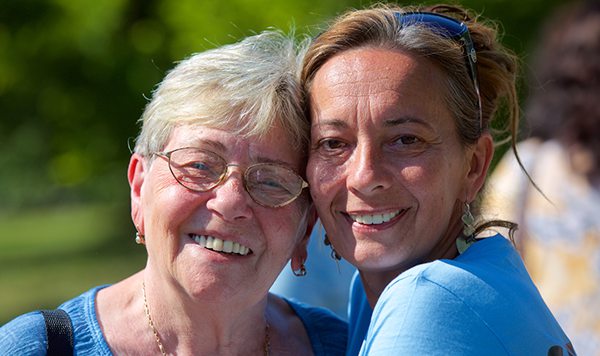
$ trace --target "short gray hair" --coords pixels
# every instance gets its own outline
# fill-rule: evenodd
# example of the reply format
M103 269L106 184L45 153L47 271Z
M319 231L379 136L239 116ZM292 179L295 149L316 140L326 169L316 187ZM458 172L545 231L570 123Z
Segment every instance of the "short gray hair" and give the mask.
M292 34L287 35L275 30L268 30L235 43L195 54L177 64L156 88L140 119L142 127L134 148L135 153L147 156L164 148L174 127L189 124L229 130L245 137L266 136L273 127L280 126L286 131L294 148L305 151L308 144L309 124L304 114L302 93L299 81L300 64L305 44L298 46Z

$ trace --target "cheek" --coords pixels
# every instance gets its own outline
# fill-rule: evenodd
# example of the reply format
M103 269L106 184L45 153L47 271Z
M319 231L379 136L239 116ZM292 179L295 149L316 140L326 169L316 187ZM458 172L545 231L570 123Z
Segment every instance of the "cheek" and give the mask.
M418 202L421 215L424 219L431 219L432 216L440 218L453 209L456 199L459 199L458 195L459 183L460 177L458 171L453 169L444 162L438 162L434 165L416 166L406 168L402 170L402 176L412 194Z
M270 243L277 246L271 250L274 252L281 252L285 251L286 256L290 255L292 250L304 235L307 227L307 212L304 208L295 206L274 211L265 211L257 218L261 221L262 229L267 238L272 242ZM301 205L306 206L306 204Z
M317 157L310 157L307 167L307 178L309 183L311 195L316 206L328 205L333 195L339 190L344 188L343 182L345 174L345 169L343 165L337 165Z
M199 206L206 203L206 197L208 193L202 193L192 192L171 179L167 176L156 176L146 188L143 205L145 210L146 221L151 223L157 226L161 225L160 229L164 229L170 226L178 224L187 218L196 211Z

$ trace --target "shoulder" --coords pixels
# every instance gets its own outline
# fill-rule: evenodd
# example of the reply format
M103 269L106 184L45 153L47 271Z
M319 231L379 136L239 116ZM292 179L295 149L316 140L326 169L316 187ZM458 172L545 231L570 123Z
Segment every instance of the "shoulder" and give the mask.
M106 342L98 321L96 313L96 296L98 291L106 287L106 285L95 287L72 299L62 304L59 308L64 310L69 314L73 328L74 340L74 347L78 354L111 355L110 348Z
M566 344L568 340L550 313L530 279L518 255L504 237L498 235L478 242L454 260L440 260L417 266L400 275L387 286L376 304L363 351L370 355L398 352L422 354L435 354L441 351L468 355L487 350L495 354L509 354L519 350L528 350L534 353L546 352L551 345Z
M39 311L35 311L17 317L0 328L0 355L46 355L47 343L44 318Z
M519 303L509 296L516 293L521 296L538 294L527 273L524 265L517 252L508 240L500 235L483 239L473 245L463 254L452 260L438 260L413 267L400 275L389 284L383 292L376 306L374 313L382 306L403 303L409 303L414 306L419 305L435 305L435 308L426 308L425 312L430 314L441 312L444 317L446 312L461 310L467 314L486 316L491 309L490 305L501 307L509 307L508 303Z
M480 313L478 306L470 300L470 294L478 294L478 281L463 269L441 260L414 267L401 274L388 285L378 300L375 306L367 334L361 350L361 355L418 354L437 354L444 353L469 355L476 354L482 350L502 350L503 346Z
M68 313L73 328L74 348L77 354L111 355L110 350L104 339L96 317L95 308L95 297L98 290L105 286L100 286L92 289L60 305L59 308ZM44 318L39 310L19 316L0 328L0 355L46 355L47 344L46 327Z
M294 300L283 298L302 321L309 336L315 355L344 355L345 351L347 336L347 323L330 311L324 308L311 306Z

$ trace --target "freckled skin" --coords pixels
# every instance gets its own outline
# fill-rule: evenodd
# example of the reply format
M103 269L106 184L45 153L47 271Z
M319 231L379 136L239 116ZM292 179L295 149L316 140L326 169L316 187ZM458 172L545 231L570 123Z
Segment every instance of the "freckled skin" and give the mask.
M472 200L483 182L480 171L486 171L493 150L488 135L483 135L482 142L470 147L464 147L460 143L452 116L444 101L443 73L426 59L418 59L403 52L372 48L360 48L341 53L329 59L316 73L310 91L311 119L311 149L307 174L318 213L337 252L361 271L364 282L378 294L389 281L403 271L417 264L440 258L454 258L457 253L454 243L462 228L460 220L463 202ZM348 215L380 214L400 211L399 215L388 223L370 226L353 222Z

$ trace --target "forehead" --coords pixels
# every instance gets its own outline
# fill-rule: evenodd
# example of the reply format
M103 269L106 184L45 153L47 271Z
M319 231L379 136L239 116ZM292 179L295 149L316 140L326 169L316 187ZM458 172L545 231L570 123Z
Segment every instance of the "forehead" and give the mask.
M350 84L355 85L355 95L362 95L369 94L374 91L397 90L415 82L422 83L426 88L435 89L430 85L439 83L440 79L444 79L444 75L438 67L428 60L403 51L379 48L364 47L345 51L332 57L317 71L312 86L324 84L331 86L342 86ZM357 83L362 84L359 88Z
M311 88L310 97L313 114L317 113L321 116L331 110L337 114L353 114L370 115L389 110L391 115L402 111L406 115L433 117L440 114L440 111L447 111L447 106L444 99L446 92L444 84L447 79L441 70L428 60L403 51L367 47L345 51L329 59L316 73Z

